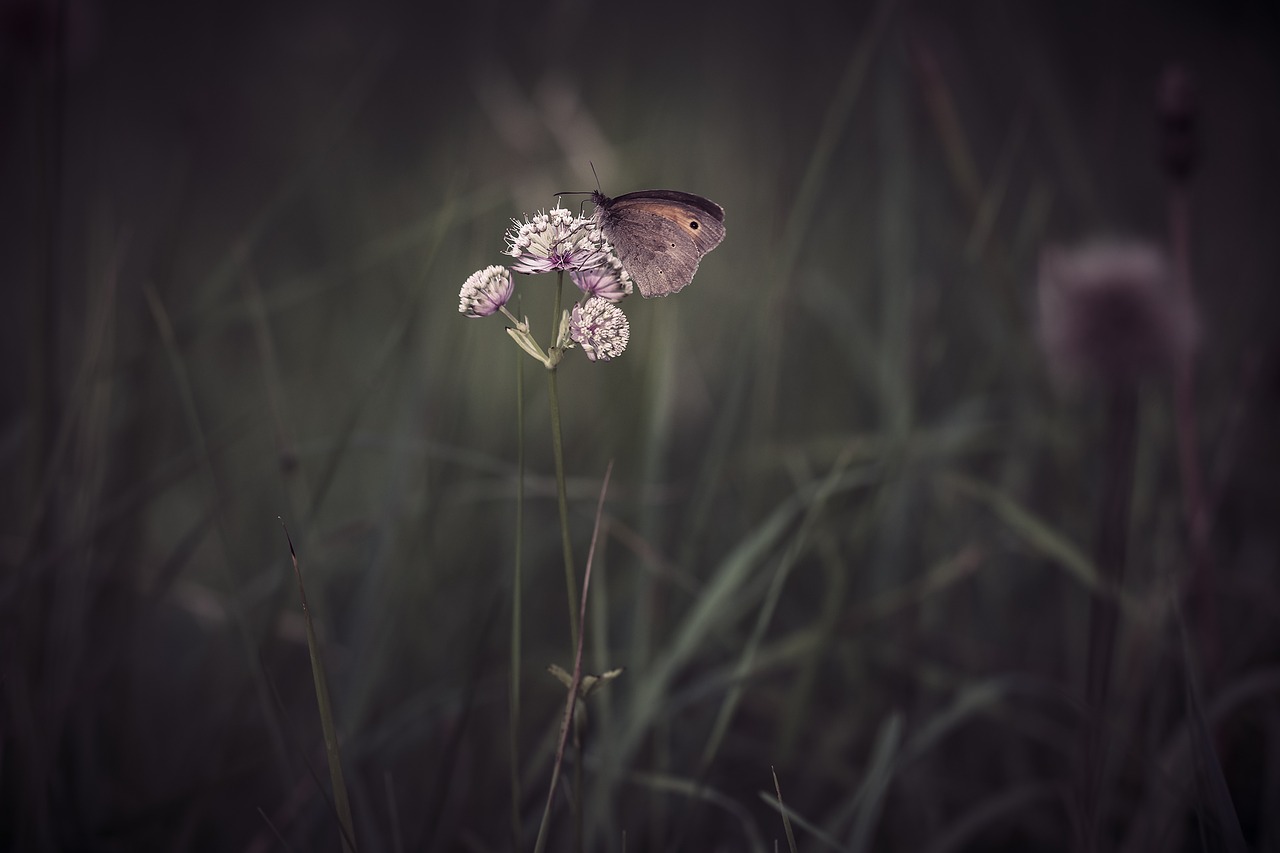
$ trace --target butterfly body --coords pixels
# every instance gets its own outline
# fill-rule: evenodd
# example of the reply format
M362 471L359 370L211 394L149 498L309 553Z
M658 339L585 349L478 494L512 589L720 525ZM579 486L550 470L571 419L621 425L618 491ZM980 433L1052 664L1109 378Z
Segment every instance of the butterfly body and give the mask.
M643 296L658 297L677 292L689 283L697 269L701 258L717 246L725 237L724 210L716 203L697 195L671 190L645 190L610 198L598 191L592 194L596 221Z

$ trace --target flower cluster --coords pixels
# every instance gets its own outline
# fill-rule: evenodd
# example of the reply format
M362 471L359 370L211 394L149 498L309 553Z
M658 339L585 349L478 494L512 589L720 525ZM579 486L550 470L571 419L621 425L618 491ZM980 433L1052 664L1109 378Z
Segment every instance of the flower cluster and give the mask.
M459 311L469 317L483 317L492 315L504 306L510 299L514 291L514 284L510 273L505 267L492 265L471 275L464 284L459 295Z
M580 345L590 361L607 361L621 354L629 341L629 323L624 313L614 304L599 296L591 296L584 303L574 306L570 320L570 335L573 341Z
M588 269L571 271L570 277L585 294L602 298L616 304L633 293L633 283L630 275L622 267L621 261L613 254L609 254L602 265Z
M511 268L516 272L535 274L561 270L571 271L594 268L604 263L609 253L609 248L598 228L592 220L577 216L565 208L555 208L547 213L540 213L523 223L513 220L513 228L506 234L508 246L505 253L516 259Z
M565 350L578 345L591 361L607 361L622 354L629 340L629 322L617 304L633 292L633 282L593 219L578 216L566 209L558 207L522 221L513 220L513 227L507 232L505 253L514 259L509 270L501 266L489 266L469 276L459 294L459 312L468 317L485 317L501 311L513 324L507 331L519 346L550 369L555 367ZM518 319L505 307L515 292L511 273L538 274L552 272L569 273L569 277L582 293L581 301L559 318L554 341L545 352L533 337L527 319Z

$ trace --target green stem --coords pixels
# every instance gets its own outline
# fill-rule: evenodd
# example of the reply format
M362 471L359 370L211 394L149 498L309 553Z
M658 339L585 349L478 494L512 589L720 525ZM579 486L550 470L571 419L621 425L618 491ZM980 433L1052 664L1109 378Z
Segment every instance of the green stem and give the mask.
M513 852L521 849L519 745L518 723L520 715L521 630L522 614L522 560L524 481L525 471L523 414L524 408L523 353L516 352L517 378L517 477L514 573L512 594L511 661L509 712L511 811Z
M559 271L555 295L551 355L552 366L547 370L549 398L562 544L570 619L571 641L571 650L577 648L579 632L577 588L569 526L566 483L564 468L562 433L558 394L556 365L559 360L559 349L557 345L562 309L563 271Z

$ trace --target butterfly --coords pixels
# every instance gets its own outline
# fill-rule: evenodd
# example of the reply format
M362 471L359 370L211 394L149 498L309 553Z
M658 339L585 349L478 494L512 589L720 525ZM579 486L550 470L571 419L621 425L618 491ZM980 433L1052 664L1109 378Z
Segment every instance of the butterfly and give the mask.
M610 198L599 191L592 192L595 220L644 297L659 297L678 292L691 281L703 257L721 243L725 236L724 211L718 204L698 195L672 190L644 190Z

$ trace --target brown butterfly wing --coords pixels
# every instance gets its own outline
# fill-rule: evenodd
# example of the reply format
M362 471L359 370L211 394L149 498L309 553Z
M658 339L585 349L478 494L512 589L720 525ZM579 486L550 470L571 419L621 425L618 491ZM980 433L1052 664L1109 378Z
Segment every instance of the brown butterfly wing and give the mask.
M614 246L625 270L632 276L643 297L658 297L677 292L691 281L702 257L716 247L724 239L723 211L717 204L699 196L667 190L651 190L624 195L615 199L597 198L597 216L604 234Z

